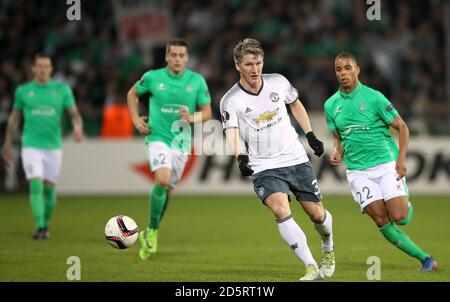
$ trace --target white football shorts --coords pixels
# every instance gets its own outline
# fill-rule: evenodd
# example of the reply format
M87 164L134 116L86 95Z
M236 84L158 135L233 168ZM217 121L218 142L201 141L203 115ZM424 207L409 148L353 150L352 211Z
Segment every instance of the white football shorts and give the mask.
M28 180L35 178L39 178L54 183L56 183L59 176L61 164L62 164L62 149L49 149L51 150L26 147L22 149L21 154L23 168L25 172L26 178Z
M398 175L395 169L395 162L390 162L386 163L382 163L365 170L347 170L347 179L352 194L355 201L360 207L363 214L364 212L364 208L371 203L377 200L384 200L385 202L395 197L402 196L408 196L408 190L405 178L397 180Z
M152 172L153 172L161 168L170 168L171 170L170 185L173 189L180 180L186 163L188 158L188 154L174 149L169 148L167 145L161 142L151 142L146 145L147 160L148 158L150 166Z

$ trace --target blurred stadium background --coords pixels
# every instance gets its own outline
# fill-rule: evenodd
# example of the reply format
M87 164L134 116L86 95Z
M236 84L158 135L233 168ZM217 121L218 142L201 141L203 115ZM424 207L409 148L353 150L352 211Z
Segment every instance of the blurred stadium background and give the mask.
M27 185L21 167L18 140L15 167L0 167L0 219L12 232L0 235L9 246L0 250L1 280L65 280L65 272L53 277L52 271L65 269L64 257L89 250L75 245L85 240L88 247L98 251L95 257L113 257L115 263L131 263L137 269L124 280L181 281L294 281L299 267L277 236L269 212L262 208L252 192L250 181L241 178L232 157L207 154L192 156L162 228L167 232L165 252L163 230L160 262L157 275L148 276L138 269L137 250L125 251L121 258L102 240L102 229L108 218L119 213L134 217L141 227L146 224L147 196L152 185L142 138L132 131L118 131L117 135L109 131L108 108L126 106L126 93L147 69L164 67L164 44L174 36L188 41L190 53L189 68L202 73L209 84L215 120L219 120L219 100L238 79L232 58L232 49L240 39L251 37L261 40L266 53L264 73L283 73L299 91L301 99L310 114L315 134L324 140L328 151L332 148L332 139L326 128L322 112L324 101L337 90L333 62L335 55L342 51L355 52L361 66L361 81L383 92L392 102L408 124L411 132L411 145L408 159L410 191L417 199L416 219L411 227L411 236L426 247L433 248L437 259L448 264L449 245L450 180L450 2L445 0L399 1L381 1L381 20L368 20L366 12L370 6L364 0L283 0L275 1L233 0L163 1L153 0L81 1L81 20L69 21L66 13L70 6L64 1L0 0L0 138L2 143L8 115L11 111L16 86L31 79L31 62L36 51L52 55L55 79L68 82L73 89L85 126L86 141L81 144L72 143L68 118L64 122L64 159L58 191L60 197L54 220L53 242L47 246L27 241L33 227L31 214L27 206ZM346 254L337 259L351 267L347 275L342 273L337 280L365 280L366 259L368 255L384 255L390 269L396 271L397 260L402 263L397 274L388 275L388 280L427 280L428 276L401 275L411 267L411 261L384 242L366 217L361 216L348 191L342 169L336 169L327 164L327 155L318 160L311 156L326 203L335 212L336 240ZM218 271L212 272L205 263L200 268L192 263L202 262L197 252L214 265L215 255L210 248L228 251L220 255L228 273L222 280ZM266 246L259 258L245 257L238 269L231 263L256 246ZM115 280L106 265L91 275L88 280ZM204 242L190 231L182 235L177 232L191 223L201 230ZM44 259L47 251L57 253L58 266L32 258ZM119 117L111 120L120 129L129 129L128 119ZM271 253L279 258L266 271L256 268L272 260ZM252 236L258 229L267 232L271 246L267 248L264 236ZM207 219L189 209L189 204L212 215ZM33 265L17 269L15 261L29 259ZM445 272L432 276L433 281L450 280ZM314 231L305 227L313 246ZM366 228L369 239L360 239L356 233L364 234ZM276 277L280 266L287 279ZM185 275L175 272L181 268L194 273ZM147 101L142 99L142 113L147 112ZM216 240L207 230L225 239ZM309 224L304 215L299 225ZM246 270L246 264L254 267L253 273ZM248 224L238 221L237 217L248 219ZM353 235L347 231L362 228ZM234 248L224 246L224 240ZM316 242L314 252L319 253Z

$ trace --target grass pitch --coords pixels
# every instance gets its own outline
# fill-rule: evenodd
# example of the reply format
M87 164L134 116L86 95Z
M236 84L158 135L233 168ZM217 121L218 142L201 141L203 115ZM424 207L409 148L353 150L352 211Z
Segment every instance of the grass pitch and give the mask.
M27 195L0 195L0 220L2 224L0 258L0 281L67 281L66 273L70 265L66 264L68 256L78 256L81 261L81 281L216 281L220 282L237 281L296 281L304 272L304 267L280 237L272 214L254 197L226 197L222 196L196 197L175 196L171 201L159 231L159 251L147 261L141 261L138 257L139 242L125 250L113 249L104 238L104 225L110 217L120 214L132 217L142 230L147 224L148 201L146 197L60 197L50 227L50 240L36 241L31 239L34 226ZM440 270L429 273L418 272L419 262L403 253L387 242L367 216L359 214L359 209L351 197L325 196L324 204L333 215L336 259L337 263L335 275L325 281L368 281L366 274L371 265L366 263L369 256L378 256L381 262L381 281L450 281L450 197L413 197L414 214L411 224L402 228L422 249L436 257ZM320 239L312 224L296 202L291 202L295 219L305 232L314 257L319 261L321 252Z

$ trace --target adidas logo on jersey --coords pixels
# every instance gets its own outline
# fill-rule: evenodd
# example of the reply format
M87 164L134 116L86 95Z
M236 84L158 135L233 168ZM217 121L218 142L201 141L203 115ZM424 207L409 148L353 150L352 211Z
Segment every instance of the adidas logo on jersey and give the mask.
M251 110L248 106L245 111L246 114L250 113L252 110L252 108Z

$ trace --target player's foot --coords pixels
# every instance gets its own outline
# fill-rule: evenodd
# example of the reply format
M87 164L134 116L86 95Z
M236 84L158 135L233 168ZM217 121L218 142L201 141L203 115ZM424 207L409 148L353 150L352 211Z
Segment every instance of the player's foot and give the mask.
M33 233L33 239L41 239L41 230L40 228L36 230L37 231Z
M142 232L140 232L138 238L141 245L141 248L139 252L139 256L142 260L146 260L152 255L150 254L156 253L157 249L157 237L158 231L156 230L147 228L147 229Z
M41 230L41 236L42 238L40 239L48 239L50 236L48 228L47 227L42 229Z
M306 272L304 276L300 278L300 281L306 281L319 280L323 279L323 276L318 267L312 264L310 264L306 266Z
M147 260L151 255L150 251L150 247L147 242L146 237L146 235L148 231L148 229L146 229L146 230L139 233L138 238L139 241L141 245L141 247L139 251L139 256L141 260Z
M332 276L335 270L335 258L334 251L330 251L332 252L324 252L321 260L319 264L319 269L323 276L328 278Z
M422 261L422 265L420 270L426 272L434 270L437 270L438 268L437 262L430 256L429 256Z
M147 237L146 239L150 248L150 253L156 253L157 251L157 244L158 230L153 229L149 229L147 233Z
M36 240L42 239L42 230L43 229L39 228L33 233L32 238Z

